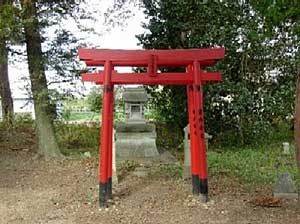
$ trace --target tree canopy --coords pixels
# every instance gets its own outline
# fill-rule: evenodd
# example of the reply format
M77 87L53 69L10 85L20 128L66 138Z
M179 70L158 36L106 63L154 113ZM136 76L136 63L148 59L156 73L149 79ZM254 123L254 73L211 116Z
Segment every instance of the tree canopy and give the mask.
M294 87L293 76L287 74L292 69L285 57L279 56L283 48L291 50L291 47L282 41L283 37L281 30L269 30L266 17L252 4L247 1L185 1L181 0L173 1L167 0L163 1L145 0L143 2L149 23L143 25L147 32L137 36L143 48L151 49L226 47L226 58L218 63L214 68L223 72L223 80L219 83L206 85L204 91L206 130L220 140L232 144L248 144L258 142L270 134L270 127L279 120L283 120L294 113L293 91ZM166 86L160 91L154 91L157 87L149 87L149 92L154 96L153 103L165 121L179 124L182 128L187 124L186 101L186 91L184 86ZM285 32L291 33L286 28ZM234 137L229 140L228 136ZM286 14L291 16L290 12Z

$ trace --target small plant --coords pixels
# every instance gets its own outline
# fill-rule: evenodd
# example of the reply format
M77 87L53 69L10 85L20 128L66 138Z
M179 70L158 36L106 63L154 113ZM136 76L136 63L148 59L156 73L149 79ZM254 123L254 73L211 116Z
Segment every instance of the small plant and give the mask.
M133 160L125 160L125 161L119 164L118 165L118 170L131 171L135 170L136 166L137 167L141 165L137 162Z
M86 194L87 203L90 204L94 203L96 200L96 198L94 196L93 191L89 190Z
M52 204L57 206L63 203L63 199L59 197L52 197L50 200L50 201Z

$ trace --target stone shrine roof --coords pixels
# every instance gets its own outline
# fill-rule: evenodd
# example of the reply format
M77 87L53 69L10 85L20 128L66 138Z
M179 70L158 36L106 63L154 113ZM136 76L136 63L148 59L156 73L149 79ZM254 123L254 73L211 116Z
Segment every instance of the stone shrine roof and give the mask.
M126 88L122 96L124 102L146 102L148 99L147 93L143 87L137 87L133 88Z

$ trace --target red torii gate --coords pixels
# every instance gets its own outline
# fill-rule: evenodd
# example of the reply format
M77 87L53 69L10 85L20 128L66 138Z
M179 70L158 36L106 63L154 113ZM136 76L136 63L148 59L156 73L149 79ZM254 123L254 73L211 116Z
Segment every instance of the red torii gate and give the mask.
M221 81L221 73L215 72L207 72L201 69L202 66L212 66L216 61L224 58L225 48L201 49L196 49L156 50L119 50L97 49L85 49L83 48L79 50L79 59L85 61L87 66L104 66L104 70L96 73L85 73L81 75L83 81L94 82L99 85L103 84L101 143L101 149L99 184L99 199L100 207L106 206L106 199L112 199L112 137L113 125L114 85L118 84L127 85L125 84L168 85L186 85L187 89L191 147L191 167L193 194L200 195L201 200L208 201L208 176L206 160L206 152L204 134L204 124L202 94L202 85L207 81ZM118 66L141 67L147 67L147 72L143 73L119 73L113 69ZM186 72L173 72L159 73L157 69L163 67L182 67L186 68Z

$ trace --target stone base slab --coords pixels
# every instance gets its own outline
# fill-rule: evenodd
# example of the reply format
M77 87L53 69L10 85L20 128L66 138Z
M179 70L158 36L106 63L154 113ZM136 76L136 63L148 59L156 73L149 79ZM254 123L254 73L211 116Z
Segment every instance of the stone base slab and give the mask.
M154 157L159 155L159 154L156 147L156 143L154 138L134 138L130 137L132 138L118 138L116 142L116 156L117 160L120 159L132 160L136 158Z
M275 193L274 191L273 196L277 198L288 199L296 199L298 198L298 194L296 193Z

